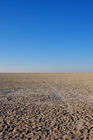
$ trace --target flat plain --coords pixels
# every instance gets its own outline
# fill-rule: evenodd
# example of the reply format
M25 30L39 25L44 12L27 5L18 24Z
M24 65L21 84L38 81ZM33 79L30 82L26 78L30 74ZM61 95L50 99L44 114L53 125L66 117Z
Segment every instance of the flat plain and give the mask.
M42 74L0 74L0 139L3 140L21 140L19 139L26 140L62 140L60 139L67 140L93 140L93 73L59 73L52 74L54 73L48 74L50 73Z

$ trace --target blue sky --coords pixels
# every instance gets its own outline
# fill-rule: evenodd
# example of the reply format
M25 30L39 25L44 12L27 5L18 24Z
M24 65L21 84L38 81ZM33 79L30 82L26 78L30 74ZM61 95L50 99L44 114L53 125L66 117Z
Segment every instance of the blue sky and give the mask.
M89 0L32 0L0 0L0 72L93 72L93 2Z

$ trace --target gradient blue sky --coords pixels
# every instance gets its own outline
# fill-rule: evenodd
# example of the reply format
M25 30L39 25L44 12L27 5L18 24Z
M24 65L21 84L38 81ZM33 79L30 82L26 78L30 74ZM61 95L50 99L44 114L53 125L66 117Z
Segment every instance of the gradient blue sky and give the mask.
M0 72L93 72L93 2L89 0L32 0L0 0Z

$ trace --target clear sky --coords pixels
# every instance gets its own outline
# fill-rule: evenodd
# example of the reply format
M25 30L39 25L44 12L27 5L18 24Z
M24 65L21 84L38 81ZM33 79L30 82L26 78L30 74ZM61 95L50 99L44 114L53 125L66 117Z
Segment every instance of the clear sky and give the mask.
M89 0L0 0L0 72L93 72L93 2Z

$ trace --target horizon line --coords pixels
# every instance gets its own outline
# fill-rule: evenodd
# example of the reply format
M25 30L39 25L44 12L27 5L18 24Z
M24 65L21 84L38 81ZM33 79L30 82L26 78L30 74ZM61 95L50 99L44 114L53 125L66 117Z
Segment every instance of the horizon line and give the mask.
M51 73L55 74L59 74L64 73L62 74L67 73L93 73L93 72L0 72L0 74L53 74Z

